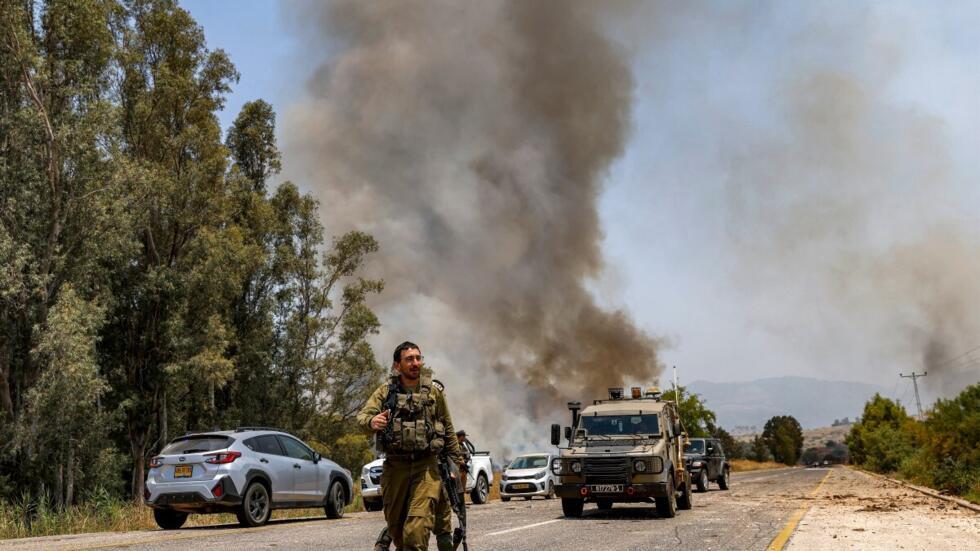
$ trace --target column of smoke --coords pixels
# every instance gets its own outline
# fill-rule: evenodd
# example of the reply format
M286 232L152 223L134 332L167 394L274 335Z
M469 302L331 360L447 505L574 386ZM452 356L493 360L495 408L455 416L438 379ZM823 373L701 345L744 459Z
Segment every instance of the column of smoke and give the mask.
M324 58L309 88L309 99L288 113L286 149L306 170L296 178L311 184L322 203L327 228L334 234L354 227L374 234L382 247L369 271L387 280L384 295L376 307L385 326L377 343L381 357L404 337L419 343L437 377L447 383L457 422L485 444L517 447L547 440L545 421L566 420L565 400L598 397L609 386L657 379L657 342L636 327L625 312L601 309L585 286L602 270L596 202L608 164L621 153L629 126L632 82L626 59L600 32L599 3L534 1L342 2L309 6L304 15L312 30L311 56Z

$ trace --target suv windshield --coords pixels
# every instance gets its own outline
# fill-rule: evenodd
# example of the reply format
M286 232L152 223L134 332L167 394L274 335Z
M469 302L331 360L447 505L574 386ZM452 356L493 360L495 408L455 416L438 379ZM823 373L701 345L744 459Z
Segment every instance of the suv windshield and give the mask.
M229 437L217 435L195 435L177 438L169 444L161 451L161 455L166 455L211 452L224 449L231 445L233 439Z
M685 453L698 454L704 454L704 440L692 440L689 442L689 446L685 447Z
M587 430L589 436L602 435L612 436L625 435L659 435L660 433L657 414L642 414L640 415L619 415L585 416L581 418L581 428Z
M512 462L508 467L508 469L518 469L541 468L548 466L547 456L525 456L523 457L519 457Z

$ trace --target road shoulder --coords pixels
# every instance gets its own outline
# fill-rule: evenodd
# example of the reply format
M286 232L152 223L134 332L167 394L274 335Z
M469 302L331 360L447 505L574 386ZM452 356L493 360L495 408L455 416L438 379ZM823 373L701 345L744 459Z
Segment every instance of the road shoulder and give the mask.
M822 486L812 497L812 507L801 520L786 549L793 551L817 549L837 549L890 550L899 549L936 551L973 548L980 539L980 515L972 511L865 474L854 470L840 468L832 470Z

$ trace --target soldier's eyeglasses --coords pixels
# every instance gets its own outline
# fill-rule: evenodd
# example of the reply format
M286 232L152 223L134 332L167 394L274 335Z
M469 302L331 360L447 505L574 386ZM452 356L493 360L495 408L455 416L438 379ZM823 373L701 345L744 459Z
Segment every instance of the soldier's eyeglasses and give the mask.
M420 355L413 355L409 356L403 356L402 359L403 362L410 362L414 360L421 362L424 360L424 356Z

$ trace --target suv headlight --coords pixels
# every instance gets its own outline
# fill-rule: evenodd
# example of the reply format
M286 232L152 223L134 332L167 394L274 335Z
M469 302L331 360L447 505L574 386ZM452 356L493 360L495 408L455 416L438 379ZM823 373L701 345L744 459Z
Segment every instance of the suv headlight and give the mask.
M546 469L535 473L534 474L532 478L535 479L541 478L545 476L547 473Z
M646 462L641 459L634 461L633 467L636 472L641 473L646 472L647 468Z
M692 467L701 467L703 466L703 462L701 461L694 461L691 463Z
M577 473L575 474L581 473L582 469L582 465L580 461L574 460L576 461L572 461L570 467L572 472Z

